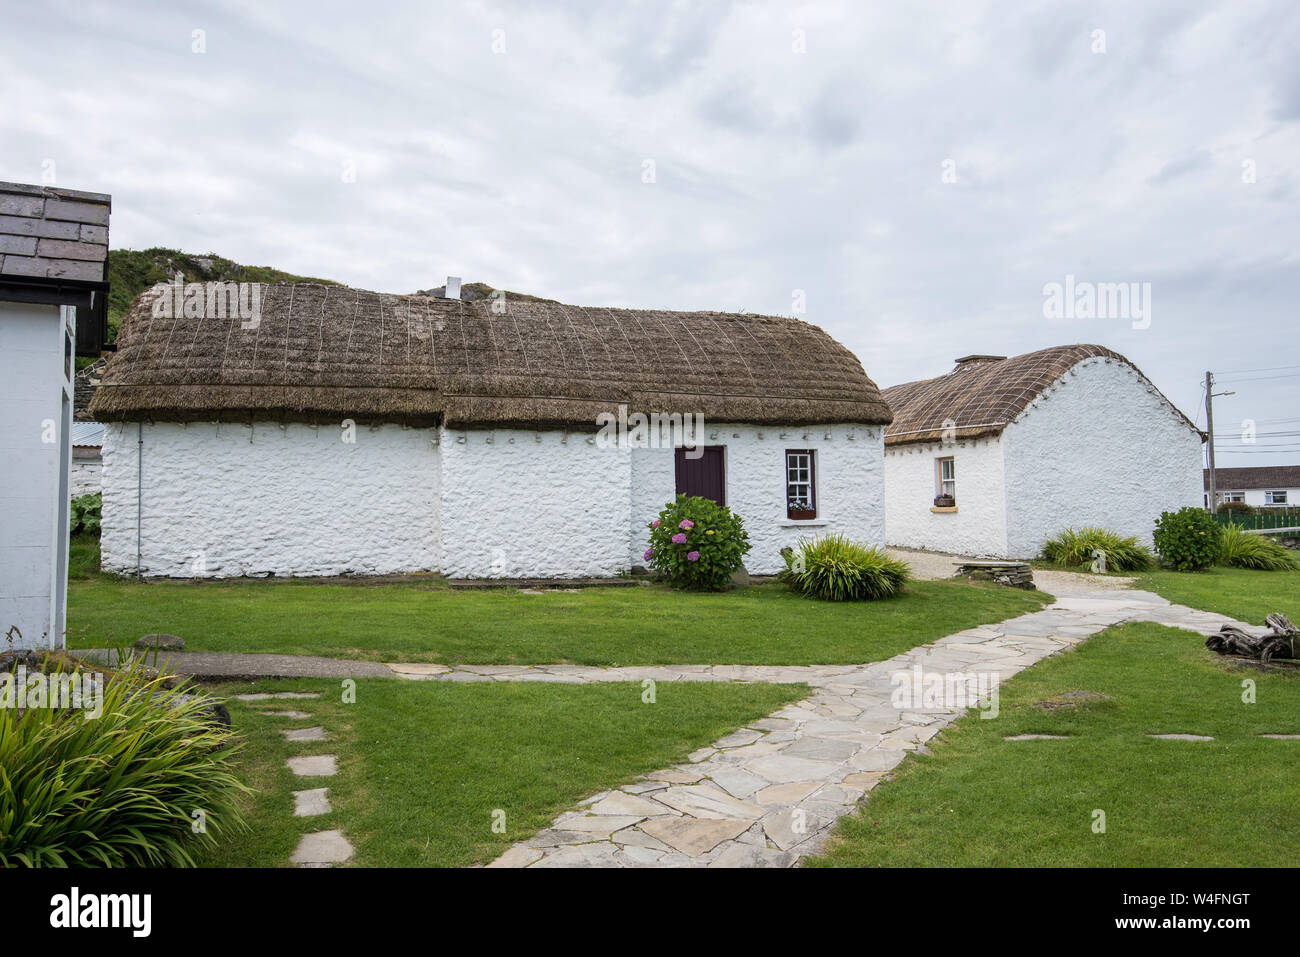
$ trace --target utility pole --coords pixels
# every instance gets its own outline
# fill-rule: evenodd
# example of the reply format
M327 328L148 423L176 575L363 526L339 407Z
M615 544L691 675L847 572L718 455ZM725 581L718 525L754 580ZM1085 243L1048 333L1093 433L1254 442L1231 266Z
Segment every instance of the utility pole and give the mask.
M1209 493L1209 512L1214 515L1217 511L1214 436L1212 403L1213 393L1213 373L1207 370L1205 380L1206 398L1205 396L1208 439L1207 449L1208 459Z

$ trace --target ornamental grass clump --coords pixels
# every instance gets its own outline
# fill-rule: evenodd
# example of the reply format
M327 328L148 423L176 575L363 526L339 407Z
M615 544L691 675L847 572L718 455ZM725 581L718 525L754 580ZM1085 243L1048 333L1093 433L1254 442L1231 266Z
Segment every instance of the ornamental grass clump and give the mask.
M1271 537L1247 532L1241 525L1227 524L1222 531L1218 564L1258 570L1275 571L1294 570L1300 567L1300 563L1290 550Z
M656 571L673 587L692 590L719 591L729 586L732 574L740 567L751 546L741 518L726 507L705 498L679 495L676 501L665 506L657 518L649 524L649 546L643 556L649 567Z
M1046 561L1067 566L1088 566L1100 571L1142 571L1154 564L1155 558L1149 549L1138 543L1136 537L1123 537L1107 529L1096 527L1082 527L1078 529L1067 528L1043 544L1042 556Z
M95 673L102 693L93 709L32 697L43 672L22 672L23 702L16 701L19 670L0 672L0 866L137 866L194 866L196 855L215 844L220 835L247 829L235 803L239 793L248 792L229 767L235 748L229 731L213 723L207 712L213 701L168 688L168 676L152 676L135 666L118 672ZM42 677L70 677L68 666L60 663Z
M783 552L787 568L781 576L796 593L817 599L833 601L870 600L890 597L899 593L910 576L910 567L904 562L890 558L883 548L858 544L841 535L827 535L809 539L801 539L795 549Z
M1189 506L1174 512L1163 512L1157 521L1153 537L1156 549L1163 562L1180 571L1204 569L1214 564L1219 558L1222 536L1221 527L1204 508Z

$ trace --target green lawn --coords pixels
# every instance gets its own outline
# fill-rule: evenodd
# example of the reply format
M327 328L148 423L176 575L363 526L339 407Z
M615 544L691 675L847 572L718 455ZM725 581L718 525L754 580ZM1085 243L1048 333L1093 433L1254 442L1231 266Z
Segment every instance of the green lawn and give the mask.
M1266 614L1282 611L1294 621L1300 622L1300 571L1258 571L1239 568L1216 566L1205 571L1189 572L1162 570L1139 574L1133 587L1152 591L1173 602L1230 616L1251 624L1263 625Z
M464 684L373 679L357 681L355 704L342 704L339 682L321 680L218 687L219 693L296 690L322 692L321 699L229 703L234 724L248 742L234 766L257 793L244 802L252 828L205 856L209 866L285 866L302 833L340 827L355 847L354 864L365 866L462 866L486 862L547 826L554 817L588 795L685 760L690 752L809 693L805 685L658 683L655 704L642 703L642 685ZM338 754L340 772L332 778L298 779L283 764L291 754ZM316 818L294 818L291 790L327 786L333 812ZM332 734L329 742L286 743L278 729L320 724ZM310 719L273 718L261 712L286 709L309 712ZM492 833L493 811L505 811L505 833Z
M797 597L782 585L764 585L715 594L680 593L658 585L530 594L516 590L454 591L441 584L324 584L305 581L163 582L147 584L96 576L69 583L68 648L119 647L149 632L181 635L188 650L306 654L362 659L456 663L572 663L603 666L679 663L780 664L857 663L881 660L956 631L1037 610L1049 595L957 580L914 582L901 597L876 602L828 603Z
M933 755L908 758L894 779L880 784L855 815L842 820L826 856L812 866L1293 866L1300 841L1300 774L1300 741L1261 739L1256 733L1300 733L1300 676L1230 666L1206 650L1200 635L1143 622L1109 629L1068 653L1042 662L1002 686L999 718L964 717L932 743ZM1070 691L1095 691L1114 699L1055 711L1035 704ZM1149 739L1147 733L1192 733L1212 736L1210 743ZM1070 735L1067 740L1006 741L1003 737L1026 733ZM1257 704L1242 703L1242 680L1256 681ZM1092 832L1095 810L1105 811L1105 834Z

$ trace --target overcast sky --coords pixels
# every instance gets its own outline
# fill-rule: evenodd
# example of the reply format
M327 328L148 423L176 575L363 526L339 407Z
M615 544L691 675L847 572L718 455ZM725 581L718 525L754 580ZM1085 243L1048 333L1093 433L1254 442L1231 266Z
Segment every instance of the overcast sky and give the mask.
M46 3L6 10L0 47L0 179L112 193L114 248L173 247L396 293L440 285L447 274L579 304L799 314L851 347L880 386L947 373L954 357L972 353L1014 354L1065 342L1098 342L1127 355L1187 414L1204 425L1202 375L1213 368L1230 396L1215 400L1221 466L1300 463L1300 8L1291 2L1151 3L510 3ZM1150 319L1045 317L1045 284L1150 283ZM1257 422L1257 444L1240 444L1242 420Z

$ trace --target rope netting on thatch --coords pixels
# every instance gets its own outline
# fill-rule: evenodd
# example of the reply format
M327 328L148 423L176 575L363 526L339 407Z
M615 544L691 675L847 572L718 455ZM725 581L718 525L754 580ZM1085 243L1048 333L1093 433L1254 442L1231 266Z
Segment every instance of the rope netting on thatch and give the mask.
M893 422L886 428L886 445L939 441L947 438L966 439L999 433L1049 387L1078 363L1091 358L1125 364L1149 385L1138 369L1123 356L1099 345L1081 344L1050 348L1009 358L977 357L961 363L946 376L896 385L881 393L893 412ZM1179 413L1191 429L1192 423Z
M767 424L888 423L891 413L855 356L817 327L791 318L719 313L577 307L546 301L506 301L502 312L493 311L493 300L466 302L421 296L399 296L313 284L261 285L260 316L254 321L233 317L172 318L155 315L156 289L141 294L126 318L93 406L100 419L197 419L267 417L309 420L349 416L417 423L444 421L451 427L595 428L596 416L625 402L633 412L700 413L713 420Z

